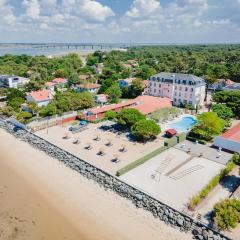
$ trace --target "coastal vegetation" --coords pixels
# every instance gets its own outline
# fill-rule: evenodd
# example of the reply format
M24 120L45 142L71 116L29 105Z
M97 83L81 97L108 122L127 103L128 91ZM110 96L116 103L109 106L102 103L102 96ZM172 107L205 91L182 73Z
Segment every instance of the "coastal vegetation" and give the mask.
M217 203L214 207L213 213L214 215L214 221L219 228L223 230L234 228L240 223L240 200L234 199L227 199Z
M161 130L160 126L154 121L152 120L143 119L137 122L132 126L131 130L134 136L135 136L139 139L143 141L146 141L153 138L159 134L160 134Z
M213 136L218 135L223 132L225 126L225 122L219 117L218 117L217 113L213 112L206 112L201 114L197 116L198 123L192 129L189 134L190 137L194 137L196 139L207 141L208 141L212 140Z
M76 111L92 107L94 106L94 102L93 97L90 93L86 92L82 92L80 93L70 90L63 92L57 92L55 96L54 97L53 101L46 106L42 107L40 111L40 116L44 117L49 116L51 116L57 114L61 114L65 112L72 111Z
M213 102L223 105L231 109L231 110L236 118L240 118L240 91L236 91L238 90L234 91L221 91L214 94L212 98L213 98Z
M231 161L228 162L224 169L221 170L216 176L212 178L209 182L197 195L192 197L189 202L189 208L192 209L193 209L202 202L215 187L219 184L221 180L231 172L235 166L236 166L235 161L236 156L234 155Z
M117 116L117 122L128 127L130 127L134 125L136 123L141 120L145 120L145 116L136 109L122 109Z

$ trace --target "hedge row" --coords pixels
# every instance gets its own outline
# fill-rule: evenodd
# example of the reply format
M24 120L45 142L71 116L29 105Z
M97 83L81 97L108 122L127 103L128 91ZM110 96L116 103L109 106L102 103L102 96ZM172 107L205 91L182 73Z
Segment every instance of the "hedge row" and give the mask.
M129 171L144 163L154 157L171 147L172 147L186 139L186 134L184 133L180 134L179 134L165 141L163 146L157 149L143 157L129 164L121 169L117 171L116 175L119 176L120 176Z
M121 169L117 171L116 175L119 176L120 176L129 171L144 163L154 157L161 153L167 149L169 148L165 146L163 146L159 148L150 153L139 159L129 164Z
M207 141L200 139L194 138L196 137L187 136L186 139L190 141L194 142L198 141L198 143L205 145L207 144Z
M208 193L209 195L210 191L212 191L214 187L216 187L225 176L229 174L236 165L232 160L230 161L229 161L225 168L220 171L219 174L218 174L210 180L210 182L195 196L194 196L190 199L189 206L190 209L194 209L203 199L207 197Z

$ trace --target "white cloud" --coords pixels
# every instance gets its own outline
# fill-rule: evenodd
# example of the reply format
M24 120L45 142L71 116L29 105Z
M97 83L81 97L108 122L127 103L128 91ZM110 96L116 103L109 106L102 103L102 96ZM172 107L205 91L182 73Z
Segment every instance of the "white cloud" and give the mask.
M129 17L135 18L147 16L150 14L151 14L157 10L160 9L160 2L157 0L134 0L132 5L129 11L126 12L126 15Z
M115 15L111 8L107 7L109 6L104 6L98 2L97 1L89 0L84 0L80 8L82 15L91 20L93 20L101 22L105 21L108 17L111 17Z
M39 18L40 10L40 5L38 1L39 0L23 0L22 4L25 9L25 12L27 16L32 18L33 19L37 19Z

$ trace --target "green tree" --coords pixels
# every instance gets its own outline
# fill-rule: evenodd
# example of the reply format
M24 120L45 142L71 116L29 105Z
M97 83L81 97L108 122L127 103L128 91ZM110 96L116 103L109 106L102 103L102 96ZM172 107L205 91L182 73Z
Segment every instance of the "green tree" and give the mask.
M131 129L133 134L139 139L145 141L151 139L159 134L161 131L160 127L155 121L151 120L141 119L143 120L140 120L133 125Z
M35 80L30 80L29 83L27 83L24 87L25 91L27 92L36 91L40 90L43 86L44 85L40 82Z
M114 111L110 110L105 113L105 118L109 120L112 120L116 118L117 117L117 113Z
M240 201L236 199L226 199L228 200L224 200L218 203L214 206L214 220L217 225L219 228L224 230L236 227L240 221Z
M7 105L12 107L15 111L19 111L19 109L22 103L23 104L25 101L25 99L21 97L16 97L14 98L13 98L7 101Z
M99 90L99 93L105 93L107 89L113 85L114 83L115 82L111 79L109 78L104 80L103 79L101 86Z
M227 107L226 105L220 104L216 104L212 106L212 111L215 112L218 116L219 117L225 120L227 120L231 119L234 115L231 109L232 108Z
M98 62L98 57L97 57L93 55L88 55L87 58L87 63L85 63L89 66L93 66L97 64Z
M0 113L8 117L10 117L14 115L15 113L14 109L10 106L6 106L1 108L0 109Z
M62 68L58 69L55 71L55 77L58 78L66 78L68 75L68 73L66 69Z
M238 165L240 165L240 154L238 153L234 153L233 157L232 158L233 162Z
M80 81L79 76L77 72L72 72L68 78L68 84L69 86L79 84Z
M29 123L30 119L31 121L32 115L32 114L28 112L22 111L17 115L16 119L17 117L17 120L25 124L28 123Z
M8 89L6 97L6 100L9 101L13 99L14 98L18 97L24 99L26 96L26 94L22 91L18 89L13 88L9 88L11 89Z
M214 94L212 98L213 98L213 101L217 103L224 104L231 109L235 116L238 116L236 117L240 118L240 90L237 90L233 91L221 91Z
M46 106L43 106L40 110L40 116L44 117L51 116L57 114L57 108L55 104L54 103L50 103Z
M119 100L122 94L122 92L118 84L119 83L114 83L113 85L108 88L105 92L108 96L109 101L112 103L117 103Z
M133 126L135 123L141 120L145 119L145 116L136 109L132 109L131 108L127 109L123 109L118 113L117 118L118 123L125 125L129 127Z
M130 88L129 91L131 97L134 98L142 94L142 93L144 89L144 85L142 80L138 78L137 78L132 81L132 85L128 88Z
M218 135L219 134L223 131L224 127L224 121L220 118L219 118L215 112L207 112L199 115L197 119L198 119L198 124L195 126L193 128L190 133L190 137L191 136L208 141L211 140L214 135Z

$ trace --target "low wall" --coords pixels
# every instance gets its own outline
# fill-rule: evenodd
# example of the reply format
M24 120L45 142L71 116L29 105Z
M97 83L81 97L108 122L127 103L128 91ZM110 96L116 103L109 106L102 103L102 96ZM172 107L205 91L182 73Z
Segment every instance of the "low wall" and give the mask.
M43 151L52 157L56 158L67 166L83 175L83 176L96 182L107 190L110 190L131 201L136 207L145 209L153 214L157 218L163 221L167 224L182 231L192 233L195 239L214 240L226 240L228 238L222 234L208 227L204 224L191 218L191 217L163 203L151 196L127 184L116 177L107 173L102 170L95 167L64 150L26 130L17 129L10 123L0 119L0 127L4 129L16 137L30 144L34 147Z

